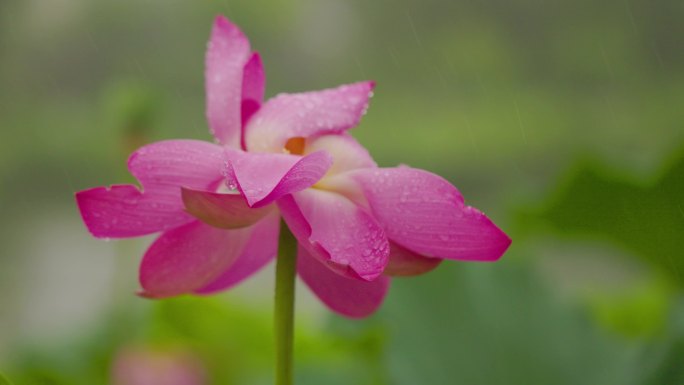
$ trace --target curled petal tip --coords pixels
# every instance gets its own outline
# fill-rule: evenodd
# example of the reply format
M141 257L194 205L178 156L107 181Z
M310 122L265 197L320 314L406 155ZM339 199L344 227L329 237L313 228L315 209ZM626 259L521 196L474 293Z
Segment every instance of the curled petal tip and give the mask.
M510 246L512 242L511 238L490 219L482 212L475 208L470 206L465 206L464 211L465 217L470 219L473 233L472 236L476 238L481 238L481 244L474 250L478 250L480 255L473 259L485 262L493 262L497 261L503 256Z
M233 174L237 183L238 188L246 199L248 205L253 208L259 208L267 205L286 195L306 189L320 180L332 165L332 156L325 151L317 151L302 157L288 154L248 153L233 151L228 156L233 158L231 162Z
M494 262L499 260L507 251L512 243L512 240L507 234L497 227L498 232L499 230L499 235L498 239L494 242L493 250L491 254L492 258L488 261Z
M402 167L398 168L365 170L355 171L354 177L360 184L374 216L382 223L390 239L407 249L421 255L439 258L475 261L494 261L500 258L510 244L510 239L490 220L484 214L472 207L465 206L462 197L456 188L443 178L423 170Z

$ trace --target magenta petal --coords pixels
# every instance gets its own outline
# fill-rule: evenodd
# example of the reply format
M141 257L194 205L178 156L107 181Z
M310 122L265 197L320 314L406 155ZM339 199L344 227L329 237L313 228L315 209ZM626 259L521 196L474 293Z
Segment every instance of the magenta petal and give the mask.
M245 246L240 256L216 279L204 287L194 292L198 294L210 294L229 289L258 271L271 261L277 255L280 220L280 214L276 211L271 211L271 213L260 221L254 226L248 242Z
M253 52L244 67L244 71L242 89L242 100L246 99L253 100L259 103L263 101L265 86L265 74L260 56L257 52Z
M387 263L389 254L389 244L384 231L372 216L343 196L328 191L308 189L279 199L278 204L284 219L297 239L315 257L340 274L352 277L357 277L369 281L376 279L382 272Z
M141 183L145 192L149 190L162 190L173 192L178 199L178 205L183 206L180 197L180 186L198 189L207 189L222 179L222 171L224 167L224 149L220 146L209 142L194 140L167 140L150 144L142 147L133 153L128 160L128 167L130 171Z
M194 219L182 210L182 206L178 205L179 201L178 197L168 194L154 193L143 193L134 185L116 185L109 187L100 187L82 191L76 194L76 200L84 222L93 236L100 238L122 238L139 236L153 233L181 225L189 222Z
M353 171L352 178L358 181L374 215L382 224L391 240L415 252L427 256L451 259L485 261L494 261L501 257L511 242L510 238L504 233L483 214L476 209L465 205L462 196L456 188L443 178L425 171L406 167Z
M252 118L248 123L245 129L245 143L249 151L266 152L277 152L283 149L288 139L296 137L306 138L316 135L330 133L339 133L357 125L368 106L368 102L374 86L374 82L361 82L326 90L294 94L281 94L266 102Z
M215 138L222 144L234 147L240 147L241 125L241 116L244 66L249 60L251 53L249 41L240 29L223 16L218 16L215 20L208 45L205 60L206 113L210 129Z
M218 228L231 229L240 228L252 225L261 219L271 211L273 207L252 208L248 206L243 196L236 194L224 194L186 188L182 188L182 197L186 210L195 217L205 223Z
M242 88L242 125L244 126L249 119L259 108L263 100L265 88L265 75L262 62L259 54L254 52L244 67L244 72Z
M388 264L384 270L384 274L390 276L414 276L426 273L435 269L443 260L438 258L433 258L422 256L407 249L393 242L390 242L390 255Z
M384 300L390 284L390 278L381 275L371 282L345 277L334 273L309 254L306 248L299 246L297 269L300 277L309 287L318 298L332 310L344 316L352 318L362 318L370 315L377 310Z
M143 257L140 269L140 282L143 289L142 296L153 298L157 298L173 296L191 292L200 289L216 279L241 255L250 238L253 228L249 227L240 229L230 230L219 229L205 224L198 220L183 226L165 232L152 244Z
M192 221L192 217L184 212L180 188L186 186L201 189L206 189L220 181L223 162L223 149L219 146L207 142L188 140L173 140L154 143L143 147L132 154L128 162L130 171L142 183L142 190L132 185L118 185L107 188L103 187L82 191L76 194L76 199L84 221L89 230L94 236L104 238L115 238L139 236L169 229Z
M323 177L332 163L332 158L325 151L320 151L303 156L284 154L251 153L229 150L227 154L232 168L232 175L237 183L238 187L251 207L261 207L273 202L284 195L303 190L311 186Z

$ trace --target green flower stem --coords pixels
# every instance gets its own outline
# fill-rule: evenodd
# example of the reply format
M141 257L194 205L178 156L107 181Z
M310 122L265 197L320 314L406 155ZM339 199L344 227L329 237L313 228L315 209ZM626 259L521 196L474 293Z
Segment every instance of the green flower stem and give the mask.
M275 325L276 362L275 385L293 385L293 340L295 285L297 250L297 243L287 226L282 222L279 244L279 251L276 266L275 311L274 317Z

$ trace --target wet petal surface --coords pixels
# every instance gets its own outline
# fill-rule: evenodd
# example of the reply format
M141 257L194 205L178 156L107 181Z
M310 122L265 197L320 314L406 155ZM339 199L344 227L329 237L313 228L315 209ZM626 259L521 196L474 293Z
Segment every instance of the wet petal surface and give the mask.
M241 134L241 118L244 68L251 56L250 45L247 38L240 29L223 16L218 16L214 23L206 52L205 63L206 115L211 133L220 143L236 148L240 146Z
M141 182L142 190L133 185L119 185L108 187L100 187L78 192L76 198L83 219L90 232L96 237L105 238L115 238L139 236L165 230L184 224L194 219L184 211L180 188L184 186L201 189L208 189L222 179L221 170L223 163L223 149L219 146L206 142L189 140L173 140L159 142L142 147L131 155L128 163L130 172Z
M320 151L303 156L284 154L254 153L248 153L240 151L227 151L230 165L228 185L234 184L241 192L251 207L261 207L273 202L284 195L303 190L315 184L326 172L332 163L332 158L325 151Z
M465 205L462 196L455 187L441 177L425 171L406 167L353 171L353 177L360 185L374 215L382 224L391 240L412 251L426 256L460 260L493 261L501 257L510 244L510 238L504 233L483 214L476 209Z
M387 263L389 254L389 244L384 231L372 216L346 198L338 194L321 190L309 189L282 198L277 202L283 217L296 238L312 255L331 269L342 275L359 278L369 281L379 277Z
M249 122L245 129L245 143L248 151L265 152L281 152L289 138L301 137L306 138L313 136L330 133L339 133L357 125L367 108L374 84L373 82L362 82L342 86L332 89L293 94L281 94L267 101Z

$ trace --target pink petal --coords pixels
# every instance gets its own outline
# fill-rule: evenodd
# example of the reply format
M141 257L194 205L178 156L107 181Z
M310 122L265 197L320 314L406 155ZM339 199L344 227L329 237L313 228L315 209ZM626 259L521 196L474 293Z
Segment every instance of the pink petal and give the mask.
M208 45L205 60L206 114L210 130L216 139L222 144L234 147L240 147L241 125L241 106L243 87L243 70L251 55L249 40L240 30L240 29L223 16L218 16L215 20Z
M153 298L157 298L173 296L191 292L204 287L218 278L243 252L250 238L255 226L232 230L219 229L205 224L199 221L195 221L183 226L165 232L152 244L143 257L140 269L140 282L143 289L142 296Z
M143 193L134 185L116 185L109 187L100 187L78 192L75 197L83 220L92 235L99 238L122 238L139 236L153 233L181 225L189 222L194 219L182 210L182 206L178 206L178 198L170 194L154 193Z
M270 207L256 208L250 208L247 204L244 197L238 194L226 194L186 188L182 188L182 197L186 210L191 214L205 223L215 227L227 229L241 228L252 225L257 222L270 212L274 208Z
M306 248L299 246L297 267L299 276L303 280L322 302L326 304L330 309L344 316L352 318L362 318L370 315L377 310L382 303L388 290L390 282L389 278L381 275L372 282L368 282L342 276L334 273L320 262L310 255Z
M271 213L257 223L254 227L251 235L241 254L220 276L204 287L194 292L198 294L212 294L220 291L227 290L258 271L271 261L277 255L280 220L280 214L276 211L271 211Z
M376 279L382 272L387 263L389 254L389 246L387 238L383 230L374 218L346 198L338 194L321 190L308 189L294 194L285 196L278 201L278 205L288 226L300 243L315 257L340 274L351 277L356 277L369 281Z
M357 125L368 106L368 102L374 86L374 82L364 82L341 86L334 89L294 94L281 94L266 102L247 124L245 131L245 143L249 151L264 152L277 152L283 149L288 139L296 137L302 137L307 138L311 136L329 133L339 133Z
M141 183L145 191L152 190L161 190L172 191L178 198L178 204L182 206L180 199L180 186L198 189L205 189L216 184L222 177L222 171L225 167L224 149L220 146L209 142L194 140L168 140L158 142L142 147L132 154L128 162L128 167L130 171Z
M143 191L132 185L118 185L106 188L102 187L82 191L76 194L76 200L85 224L94 236L102 238L116 238L140 236L169 229L189 222L194 219L184 211L180 190L181 185L202 189L206 189L218 183L222 179L223 149L219 146L206 142L187 140L175 140L158 142L143 147L133 153L129 160L129 168L132 174L137 177L143 187Z
M419 255L393 242L390 242L390 252L389 261L384 271L384 274L390 276L414 276L423 274L433 270L442 262L442 259L426 257Z
M494 261L501 257L511 242L510 238L495 225L483 214L474 208L465 205L462 197L456 188L443 178L425 171L406 167L353 171L353 178L359 182L374 216L384 227L390 239L400 245L410 250L426 256L451 259L485 261Z
M312 153L303 157L295 155L283 154L251 153L229 150L227 154L232 168L232 173L229 178L234 177L237 186L244 196L251 207L261 207L273 202L284 195L303 190L315 184L326 172L332 163L330 155L323 151Z
M259 54L254 52L244 67L244 72L242 88L242 125L244 126L249 119L259 108L263 100L265 88L265 75L262 62Z
M325 176L331 176L355 169L364 168L374 168L378 166L365 148L349 134L344 133L336 135L324 135L309 139L306 144L305 150L305 154L323 150L329 153L333 159L333 163Z

